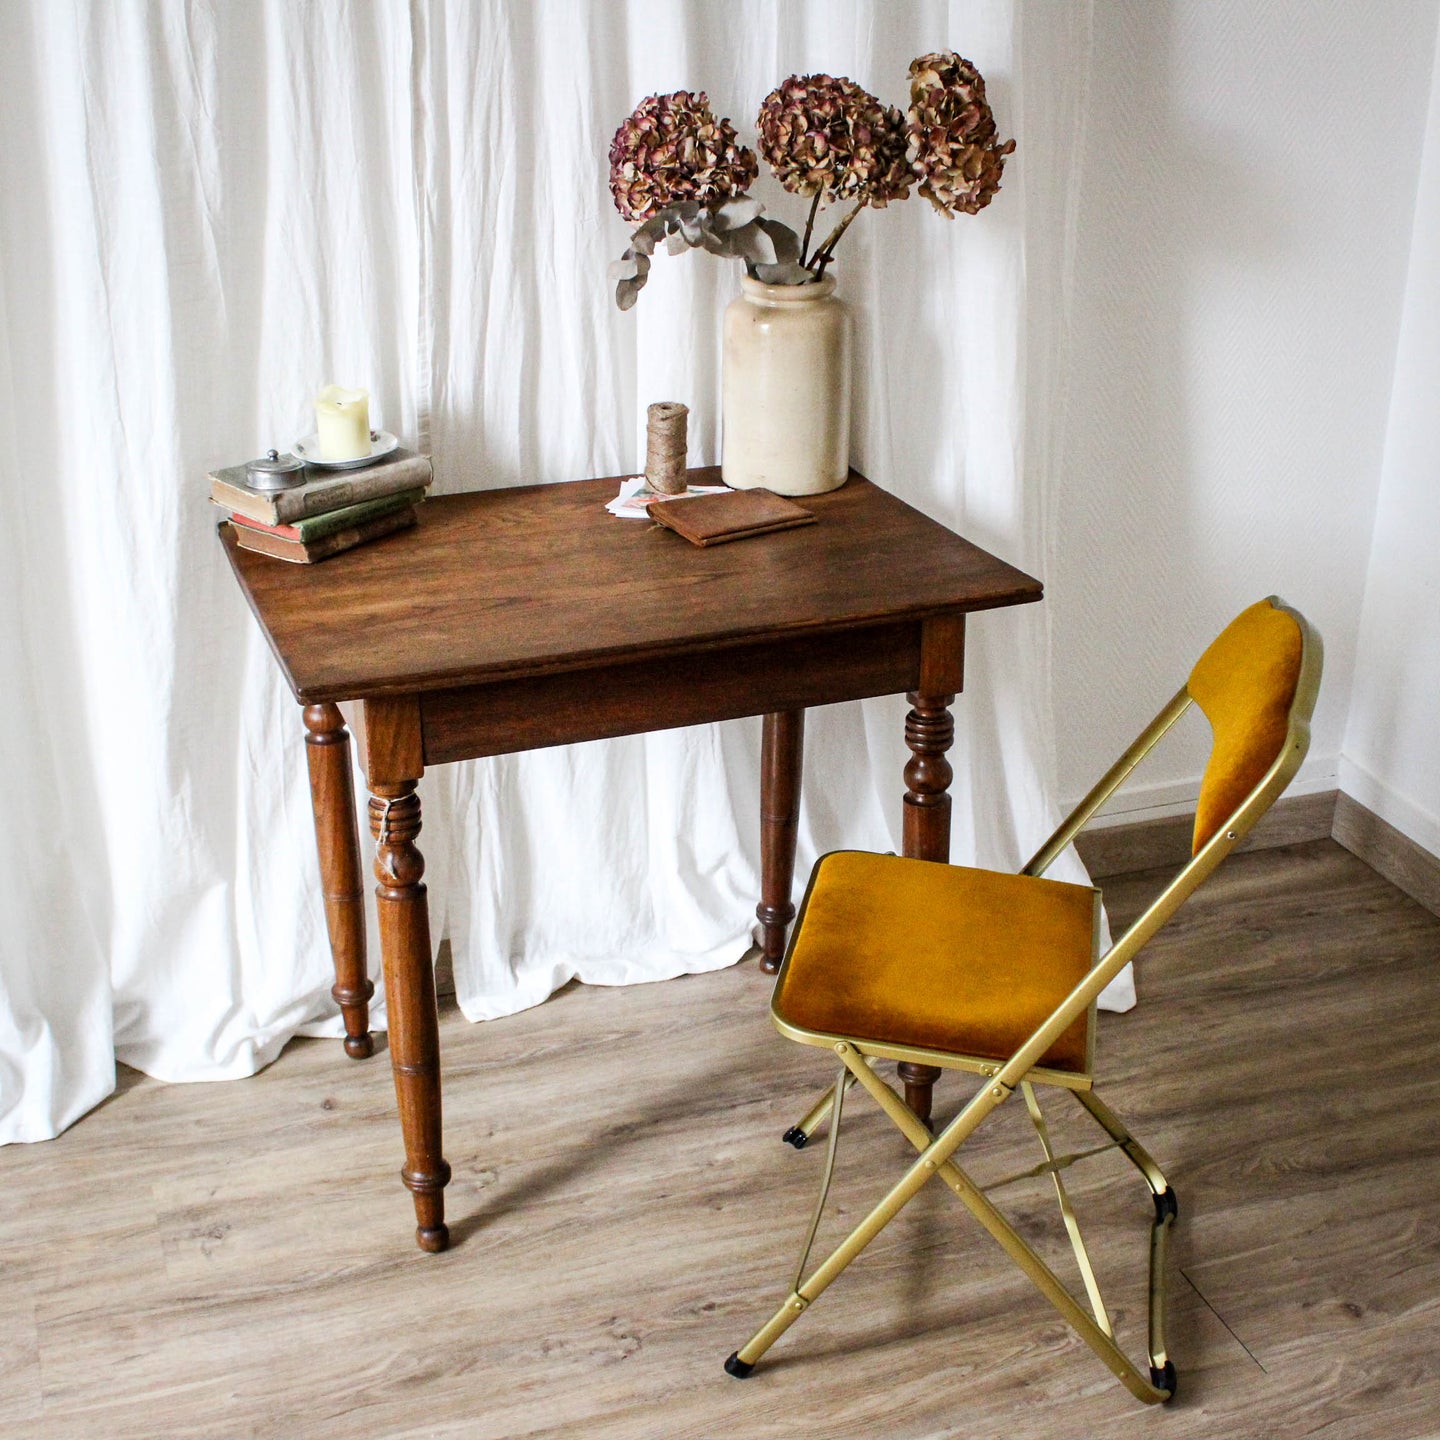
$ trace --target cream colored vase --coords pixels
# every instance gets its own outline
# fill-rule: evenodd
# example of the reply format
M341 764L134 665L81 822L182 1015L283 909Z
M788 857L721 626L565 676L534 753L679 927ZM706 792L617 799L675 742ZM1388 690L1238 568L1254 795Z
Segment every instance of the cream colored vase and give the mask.
M724 319L722 472L725 483L736 488L766 488L781 495L802 496L834 490L845 483L849 466L851 327L849 309L834 296L834 278L804 285L770 285L742 276L742 293L728 307Z

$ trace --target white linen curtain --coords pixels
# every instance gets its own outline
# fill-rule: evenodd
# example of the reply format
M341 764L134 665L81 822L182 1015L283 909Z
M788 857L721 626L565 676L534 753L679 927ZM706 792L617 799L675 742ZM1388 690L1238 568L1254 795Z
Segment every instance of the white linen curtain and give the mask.
M917 198L854 225L835 271L858 316L854 461L882 485L1042 578L1073 201L1088 54L1088 4L1022 9L1011 0L730 2L290 0L9 0L0 10L0 441L0 751L8 786L0 882L0 1142L51 1137L111 1092L116 1058L167 1080L239 1078L268 1063L295 1033L339 1035L318 886L300 717L222 561L203 475L306 433L310 397L327 380L369 387L379 421L434 454L438 492L633 471L649 400L688 401L696 461L718 459L718 326L735 270L705 255L660 260L635 312L615 311L605 273L627 238L604 187L611 131L644 93L699 88L749 136L760 98L789 72L844 73L897 104L914 54L956 47L985 71L1002 130L1020 139L997 204L980 217L947 224ZM460 1004L473 1020L536 1004L570 978L617 984L721 966L742 955L757 893L758 722L753 720L448 767L421 782L434 927L452 939ZM1012 865L1054 822L1044 606L976 617L966 695L957 703L955 859ZM904 702L896 698L812 714L798 873L833 845L898 849ZM793 220L799 203L766 182L762 197Z

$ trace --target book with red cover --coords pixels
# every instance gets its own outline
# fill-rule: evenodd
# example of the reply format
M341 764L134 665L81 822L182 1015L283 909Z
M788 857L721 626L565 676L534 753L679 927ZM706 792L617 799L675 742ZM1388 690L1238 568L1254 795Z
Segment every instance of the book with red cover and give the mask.
M426 494L425 488L416 488L285 523L271 524L237 512L226 510L226 517L236 525L269 532L296 541L311 543L331 533L346 530L380 516L422 502Z
M292 539L269 529L230 521L239 547L293 563L316 563L334 555L416 525L416 507L410 506L384 514L362 523L308 542Z

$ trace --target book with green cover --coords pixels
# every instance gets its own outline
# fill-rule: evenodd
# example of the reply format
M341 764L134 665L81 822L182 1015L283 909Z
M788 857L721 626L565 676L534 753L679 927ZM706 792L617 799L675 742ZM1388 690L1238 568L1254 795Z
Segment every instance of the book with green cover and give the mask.
M336 532L423 501L427 492L422 486L393 495L381 497L296 520L288 524L268 525L222 507L236 524L263 530L302 543L309 543Z

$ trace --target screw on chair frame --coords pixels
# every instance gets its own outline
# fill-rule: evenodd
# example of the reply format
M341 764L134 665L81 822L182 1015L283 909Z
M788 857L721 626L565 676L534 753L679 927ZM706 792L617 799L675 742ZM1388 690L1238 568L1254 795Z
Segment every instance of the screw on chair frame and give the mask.
M780 1013L776 1003L803 925L820 865L814 871L777 983L771 1019L783 1036L832 1051L844 1067L831 1088L783 1138L799 1149L828 1117L838 1123L842 1096L854 1083L866 1090L919 1153L908 1169L843 1242L805 1278L803 1273L820 1219L834 1164L837 1136L833 1130L821 1193L794 1285L772 1318L726 1361L727 1373L744 1379L767 1351L932 1177L939 1176L1134 1396L1150 1404L1170 1400L1176 1389L1175 1367L1165 1350L1163 1331L1166 1238L1178 1212L1173 1191L1151 1157L1093 1091L1093 1015L1096 998L1255 825L1297 772L1309 745L1309 722L1319 687L1322 653L1319 637L1299 613L1270 596L1269 605L1293 617L1300 630L1301 654L1283 740L1272 762L1234 810L1198 847L1190 860L1024 1043L1002 1064L991 1059L830 1033L794 1024ZM1148 1375L1118 1347L1060 1173L1075 1161L1117 1147L1143 1176L1155 1202L1150 1245ZM1088 1311L952 1157L957 1150L1017 1089L1021 1091L1046 1157L1040 1166L985 1187L991 1191L1020 1178L1050 1173L1090 1303ZM1196 701L1190 690L1195 672L1025 866L1020 874L1041 878L1122 782ZM955 1118L935 1136L872 1067L880 1059L913 1062L980 1073L985 1082ZM1074 1155L1055 1156L1034 1090L1034 1082L1068 1088L1111 1142ZM1038 1063L1079 1017L1088 1014L1091 1026L1083 1073L1050 1070Z

